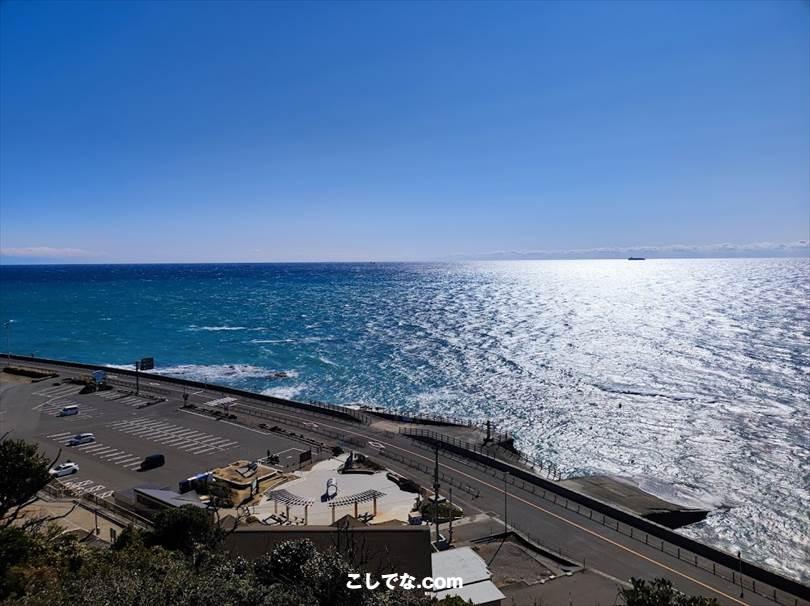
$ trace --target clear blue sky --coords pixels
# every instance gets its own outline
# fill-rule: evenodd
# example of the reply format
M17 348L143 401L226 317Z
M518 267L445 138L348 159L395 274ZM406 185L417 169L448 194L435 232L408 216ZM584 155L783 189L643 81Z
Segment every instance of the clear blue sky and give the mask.
M418 259L504 250L556 250L643 245L785 242L810 238L810 13L809 2L462 3L92 2L3 2L0 8L0 235L4 263L34 261L180 261Z

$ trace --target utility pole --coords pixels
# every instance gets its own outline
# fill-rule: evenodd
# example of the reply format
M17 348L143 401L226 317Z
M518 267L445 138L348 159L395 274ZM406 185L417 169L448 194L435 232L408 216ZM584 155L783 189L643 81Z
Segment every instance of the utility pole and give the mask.
M504 471L504 534L506 535L508 532L508 511L507 504L508 498L507 485L508 473Z
M739 573L740 579L740 587L741 585L740 597L743 598L744 596L744 588L742 572L742 565L741 552L742 551L738 550Z
M435 446L435 457L434 480L433 489L434 487L434 516L436 531L436 544L438 548L440 539L439 528L439 524L438 505L440 484L439 481L439 447L437 443Z
M453 512L454 514L452 495L452 486L449 489L449 531L448 546L452 545L453 539Z
M139 393L139 379L140 361L136 361L135 363L135 367L136 389L136 395L140 394Z

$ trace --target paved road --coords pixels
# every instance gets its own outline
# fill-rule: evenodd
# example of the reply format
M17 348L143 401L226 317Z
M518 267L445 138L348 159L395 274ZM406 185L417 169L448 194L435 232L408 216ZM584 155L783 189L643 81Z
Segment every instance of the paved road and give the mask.
M406 437L390 431L393 424L385 422L363 425L283 406L272 406L257 400L220 393L216 389L192 390L152 377L141 381L142 390L159 388L169 401L139 410L135 400L105 400L94 395L77 397L88 407L86 421L75 417L57 419L48 415L56 401L42 403L49 395L33 396L51 381L0 393L0 420L22 436L30 436L54 449L60 438L53 427L70 423L80 431L94 431L104 447L122 450L120 454L101 451L77 452L75 458L89 475L113 488L132 479L134 472L127 468L125 454L141 455L164 451L167 457L167 467L142 474L172 487L177 481L205 468L238 458L263 455L268 448L274 452L307 447L301 443L258 429L259 422L286 425L308 438L331 443L339 442L372 455L386 453L378 459L388 467L426 486L432 485L433 452ZM463 459L442 457L441 470L455 480L454 500L464 506L466 513L487 512L503 521L505 499L509 526L533 537L554 552L561 548L566 556L625 583L632 577L648 578L667 577L683 592L716 597L722 604L775 604L772 600L746 589L742 598L739 586L693 565L677 557L670 545L667 552L660 551L660 543L651 538L649 545L622 532L566 508L518 486L505 485L501 476ZM202 409L227 404L239 412L238 421L249 426L230 425L179 409L185 391L189 402ZM779 603L805 606L809 603L778 592ZM63 374L78 374L83 371L61 367ZM469 486L477 498L458 488L461 485ZM263 413L263 417L246 414L251 408ZM19 404L29 392L28 409ZM58 397L68 400L77 398L68 393ZM702 560L701 566L711 568L711 564ZM36 405L40 420L34 421ZM760 592L767 591L758 583Z

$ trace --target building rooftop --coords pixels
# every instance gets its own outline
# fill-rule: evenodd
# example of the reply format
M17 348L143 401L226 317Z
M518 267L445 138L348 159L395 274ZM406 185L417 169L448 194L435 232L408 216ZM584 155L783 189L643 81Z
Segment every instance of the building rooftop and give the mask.
M435 596L439 600L449 596L458 596L466 603L471 601L474 605L498 603L506 597L491 581L481 581L468 586L456 589L450 589L436 592ZM434 572L434 579L436 577Z
M180 507L186 505L193 505L204 509L207 505L199 500L195 493L181 494L171 490L140 487L134 489L134 492L151 498L172 507Z
M461 547L453 549L432 553L432 571L433 577L462 577L465 586L484 581L490 581L491 574L484 560L470 547Z
M278 470L260 463L244 460L238 460L224 467L215 469L211 472L215 478L241 485L249 485L255 479L259 479L281 473Z

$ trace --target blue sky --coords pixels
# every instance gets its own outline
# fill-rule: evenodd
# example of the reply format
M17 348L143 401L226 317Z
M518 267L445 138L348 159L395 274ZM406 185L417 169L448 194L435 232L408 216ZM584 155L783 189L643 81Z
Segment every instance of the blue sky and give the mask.
M684 245L705 251L715 244L784 243L810 239L810 4L806 2L387 3L5 2L0 5L0 241L4 262L273 261L298 260L412 260L493 252Z

